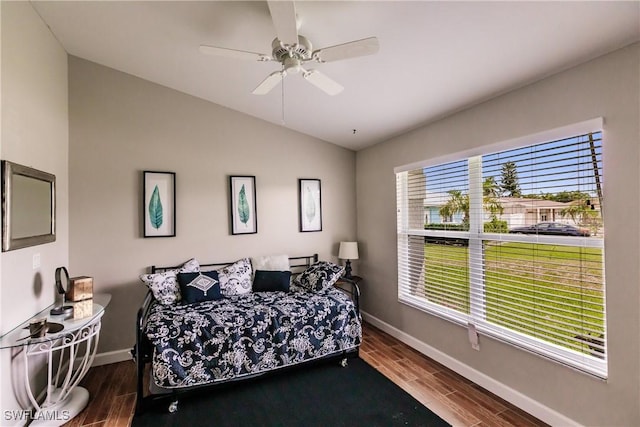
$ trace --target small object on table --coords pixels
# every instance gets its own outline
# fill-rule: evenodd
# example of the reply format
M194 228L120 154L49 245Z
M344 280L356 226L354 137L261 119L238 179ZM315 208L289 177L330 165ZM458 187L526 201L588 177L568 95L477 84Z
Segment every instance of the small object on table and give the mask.
M80 301L73 303L74 310L73 313L73 319L80 319L91 316L93 313L93 299L85 299L87 300Z
M55 307L50 310L50 314L53 316L64 315L64 319L70 318L73 317L73 313L74 309L73 306L69 305L62 305L64 306Z
M93 297L93 278L88 276L81 276L77 277L69 278L69 286L66 293L66 300L74 302L90 299Z
M29 330L29 335L16 340L19 341L26 339L32 339L41 338L45 337L47 333L57 333L63 330L64 328L63 324L52 322L48 322L46 318L41 318L39 319L35 319L29 322L29 325L23 328Z
M29 332L29 338L39 338L45 336L47 329L47 318L38 318L40 319L35 319L30 322L28 326Z
M65 298L66 292L69 286L69 275L67 270L64 266L62 267L58 267L55 272L55 278L56 288L58 293L62 295L62 305L54 307L50 311L50 315L55 316L64 315L64 320L73 316L73 307L69 305L65 305Z

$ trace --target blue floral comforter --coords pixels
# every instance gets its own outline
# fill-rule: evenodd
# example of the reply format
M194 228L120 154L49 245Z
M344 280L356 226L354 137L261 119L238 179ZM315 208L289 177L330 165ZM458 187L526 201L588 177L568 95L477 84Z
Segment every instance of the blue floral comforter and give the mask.
M324 291L308 292L300 290L289 292L256 292L225 298L221 300L170 306L154 303L150 310L145 332L154 349L153 354L152 375L157 386L165 388L179 388L216 382L259 373L313 359L354 349L361 343L362 331L360 321L350 298L342 292L332 287Z

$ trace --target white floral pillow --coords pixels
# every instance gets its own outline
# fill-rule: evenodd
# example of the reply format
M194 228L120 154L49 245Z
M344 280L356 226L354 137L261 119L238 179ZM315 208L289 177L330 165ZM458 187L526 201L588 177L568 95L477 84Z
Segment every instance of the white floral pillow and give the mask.
M191 259L185 263L180 268L176 270L176 273L186 273L199 272L200 270L200 265L197 259L193 258Z
M290 263L288 255L273 255L269 256L263 256L255 257L251 258L252 268L254 272L258 270L273 271L288 271L290 268Z
M218 272L218 279L220 283L220 289L223 296L239 295L251 292L252 286L252 266L249 258L244 258L237 261L232 264L217 270Z
M140 275L140 279L144 282L151 291L154 297L160 304L167 305L175 304L181 300L181 295L179 285L177 281L177 273L185 273L200 272L200 267L199 262L194 258L188 261L179 268L174 270L169 270L161 273L149 274L144 274Z
M310 291L320 291L328 288L334 285L337 280L344 274L344 267L327 261L320 261L308 267L296 280L297 284L298 285Z

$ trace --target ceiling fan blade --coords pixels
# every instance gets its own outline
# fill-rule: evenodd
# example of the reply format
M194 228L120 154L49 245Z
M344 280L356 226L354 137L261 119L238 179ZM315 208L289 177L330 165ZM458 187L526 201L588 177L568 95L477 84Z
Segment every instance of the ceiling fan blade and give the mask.
M313 69L308 71L304 71L303 76L306 80L325 92L330 95L336 95L343 91L344 87L339 84L330 78L320 72Z
M256 95L264 95L270 92L277 84L281 82L286 75L286 71L282 70L283 71L277 71L272 73L268 76L254 89L252 93Z
M265 54L258 53L247 51L225 48L213 46L205 45L200 45L199 49L204 54L228 57L232 58L249 60L260 61L270 61L272 58Z
M294 1L268 1L269 10L275 27L277 36L281 43L292 46L298 43L298 37L296 15Z
M367 38L329 47L320 49L313 52L313 56L320 62L327 62L374 54L379 51L379 43L376 37Z

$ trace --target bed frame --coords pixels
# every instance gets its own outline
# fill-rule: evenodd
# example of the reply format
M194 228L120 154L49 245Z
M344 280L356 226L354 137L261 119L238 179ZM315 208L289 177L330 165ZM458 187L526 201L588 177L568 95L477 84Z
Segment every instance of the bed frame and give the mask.
M340 361L342 366L347 366L347 357L359 357L359 348L327 356L320 359L315 359L257 374L188 388L172 389L164 393L144 395L144 380L145 366L152 361L152 355L153 349L144 334L147 319L153 296L150 290L146 295L140 308L137 313L136 324L136 343L131 351L137 366L137 384L136 413L140 415L148 406L170 402L168 408L169 412L177 412L178 396L188 395L204 389L224 386L239 381L243 381L312 364L325 363L329 360ZM300 273L318 261L318 254L304 256L290 257L290 268L293 274ZM357 315L361 319L359 305L360 291L357 284L348 280L343 281L351 285L351 296L354 302ZM201 271L219 269L234 262L200 264ZM180 268L180 266L159 267L154 265L149 268L152 274Z

